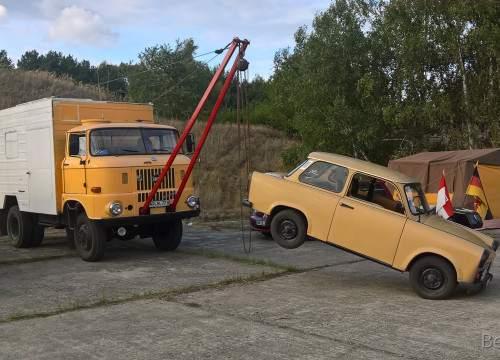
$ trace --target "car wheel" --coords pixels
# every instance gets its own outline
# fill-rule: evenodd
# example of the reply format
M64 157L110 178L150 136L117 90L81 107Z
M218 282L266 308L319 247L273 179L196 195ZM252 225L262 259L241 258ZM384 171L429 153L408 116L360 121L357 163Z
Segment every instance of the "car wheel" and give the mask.
M157 225L152 236L154 243L158 250L163 251L171 251L176 249L179 245L181 241L183 233L183 228L182 221L179 219L172 221L168 222Z
M32 227L33 227L30 215L27 213L20 211L18 206L14 204L9 210L7 216L7 232L11 240L14 247L19 248L26 248L31 246Z
M306 239L307 235L307 229L306 222L303 216L295 211L291 210L283 210L274 216L271 223L271 231L273 239L281 246L288 249L293 249L302 245Z
M416 261L412 266L410 270L410 283L414 291L420 296L425 299L440 300L448 298L453 292L456 286L456 274L454 269L450 263L440 257L434 256L426 256Z
M77 251L81 258L86 261L98 261L104 256L106 237L105 232L100 222L95 220L89 219L85 213L81 213L77 219L74 235L75 245Z

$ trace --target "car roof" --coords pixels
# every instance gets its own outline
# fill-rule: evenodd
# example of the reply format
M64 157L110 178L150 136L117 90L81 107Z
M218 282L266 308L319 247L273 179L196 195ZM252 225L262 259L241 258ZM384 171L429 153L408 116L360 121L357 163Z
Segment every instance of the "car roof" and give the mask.
M348 168L375 176L401 183L414 183L418 181L406 175L386 167L351 157L323 152L313 152L309 154L308 158L312 160L319 160L334 163Z

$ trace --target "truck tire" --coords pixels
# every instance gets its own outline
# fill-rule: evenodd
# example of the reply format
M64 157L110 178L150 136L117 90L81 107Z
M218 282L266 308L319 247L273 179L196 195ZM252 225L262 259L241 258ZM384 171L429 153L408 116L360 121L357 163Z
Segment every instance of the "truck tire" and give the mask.
M36 247L40 246L44 238L44 236L45 226L40 225L36 224L33 224L31 236L31 240L30 245L32 247Z
M20 211L18 205L14 205L9 209L7 217L7 232L12 242L14 247L19 248L25 248L30 247L31 243L32 231L33 224L32 223L30 214Z
M447 261L437 256L426 256L419 259L411 266L409 278L411 286L416 293L423 298L434 300L442 300L448 298L453 292L457 283L456 273L452 265Z
M171 251L176 249L179 245L181 241L183 232L183 227L181 219L179 219L172 221L168 222L157 225L152 236L154 243L158 250L163 251Z
M68 247L71 249L75 249L75 239L74 230L69 229L68 225L67 227L66 225L65 229L67 240Z
M85 213L81 213L77 219L74 234L74 240L76 249L78 253L83 260L92 262L100 260L103 257L105 249L106 235L101 223L95 220L89 219Z
M306 221L302 215L293 210L283 210L274 216L271 223L271 231L273 239L281 246L288 249L293 249L302 245L307 237L307 230Z

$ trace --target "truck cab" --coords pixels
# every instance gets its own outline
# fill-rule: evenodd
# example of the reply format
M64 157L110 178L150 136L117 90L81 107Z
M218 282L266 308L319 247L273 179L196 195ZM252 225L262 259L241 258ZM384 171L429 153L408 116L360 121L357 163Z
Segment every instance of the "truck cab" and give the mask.
M174 250L180 243L182 236L182 219L198 216L200 211L198 199L195 195L192 176L189 177L176 205L172 204L190 162L189 153L193 151L194 141L190 133L162 180L148 206L144 206L180 138L178 131L174 127L153 123L153 104L135 104L73 99L46 98L0 111L0 228L3 234L8 234L15 247L30 247L41 245L46 227L65 228L69 246L74 247L85 261L96 261L103 257L106 241L115 238L126 240L138 237L151 237L159 250Z

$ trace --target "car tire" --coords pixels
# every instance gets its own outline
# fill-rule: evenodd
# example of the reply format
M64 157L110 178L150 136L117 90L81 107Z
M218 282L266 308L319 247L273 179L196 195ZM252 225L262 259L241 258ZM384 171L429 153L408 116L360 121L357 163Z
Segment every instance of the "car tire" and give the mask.
M85 213L81 213L77 219L74 234L74 241L76 249L81 258L86 261L92 262L100 260L104 256L106 237L106 235L101 223L95 220L89 219Z
M176 219L178 220L171 221L157 225L155 228L152 238L154 243L158 250L163 251L172 251L176 249L179 245L182 239L183 231L183 227L181 219Z
M416 293L423 298L434 300L442 300L448 298L453 292L457 283L457 278L455 270L449 262L442 258L435 256L426 256L419 259L411 266L409 279L411 286Z
M273 239L281 246L287 249L293 249L302 245L307 237L307 227L305 218L300 214L293 210L283 210L274 216L271 223L271 231Z
M13 205L9 210L7 216L7 232L12 243L14 247L19 248L27 248L31 246L31 241L33 224L31 218L30 214L20 211L18 205Z

